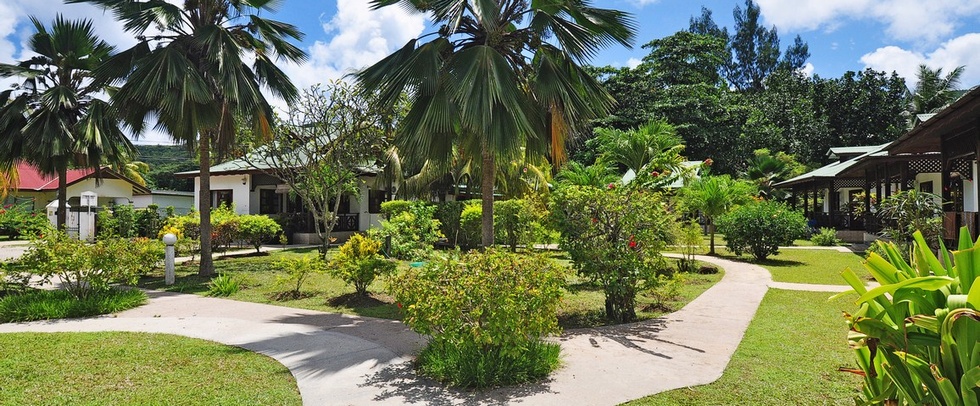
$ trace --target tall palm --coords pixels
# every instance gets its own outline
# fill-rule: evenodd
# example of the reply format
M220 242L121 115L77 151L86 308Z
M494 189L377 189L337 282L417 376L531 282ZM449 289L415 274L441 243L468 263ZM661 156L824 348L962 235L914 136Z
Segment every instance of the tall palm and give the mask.
M30 18L36 31L29 39L28 48L38 55L16 64L0 64L0 77L20 76L25 81L15 89L4 93L1 98L5 100L0 112L0 164L8 168L14 161L23 160L36 167L42 174L58 176L58 204L56 225L63 228L66 221L67 180L66 174L69 167L75 165L97 168L105 162L117 162L127 159L135 153L135 148L120 130L115 109L96 95L108 89L108 83L93 75L96 68L112 56L113 48L95 35L91 21L86 20L72 21L58 15L49 30L35 18Z
M680 190L680 198L689 210L698 211L706 218L710 237L710 249L709 254L715 255L715 235L714 218L727 213L737 205L747 202L752 196L752 187L747 183L733 179L726 175L721 176L708 176L695 180Z
M957 67L943 77L943 68L931 69L922 63L917 70L917 83L912 98L912 108L914 114L933 113L946 106L954 100L959 82L965 67L961 66Z
M69 0L69 3L91 3L109 9L138 40L137 44L112 59L101 71L105 76L126 79L113 98L123 113L127 124L138 132L143 131L147 117L156 117L156 127L165 131L176 141L198 149L200 162L201 260L199 274L212 275L210 211L211 204L209 171L212 153L219 159L235 144L236 117L242 117L254 126L254 134L261 138L271 138L273 110L261 91L262 86L274 95L289 101L295 100L299 93L286 74L277 67L277 60L302 61L307 55L288 40L302 38L302 33L292 25L259 17L259 9L272 9L278 2L273 0L206 0L184 1L182 6L159 0ZM246 57L255 57L252 66L246 64Z
M440 28L427 43L415 38L391 55L356 75L366 89L379 91L384 102L394 104L403 92L408 92L411 106L395 142L402 151L444 161L450 160L454 146L468 152L479 151L483 205L482 245L493 245L493 193L496 162L517 160L520 155L548 154L553 162L560 163L565 159L564 142L587 120L605 115L613 105L613 99L579 64L594 56L601 48L616 43L630 46L634 35L634 24L626 12L591 7L588 0L529 1L525 0L372 0L374 9L396 5L428 13Z

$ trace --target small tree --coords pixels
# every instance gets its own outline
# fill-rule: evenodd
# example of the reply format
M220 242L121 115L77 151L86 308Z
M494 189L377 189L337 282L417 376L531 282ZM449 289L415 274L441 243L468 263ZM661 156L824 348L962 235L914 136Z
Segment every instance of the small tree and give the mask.
M765 260L768 256L778 254L778 247L792 244L795 239L804 237L808 230L806 219L798 212L792 210L784 204L770 201L764 201L759 203L742 206L722 217L718 221L719 229L725 234L728 248L735 254L740 255L744 252L749 252L758 260Z
M529 242L532 236L534 220L534 215L533 208L530 201L522 199L510 199L512 200L499 201L495 202L495 213L494 217L495 223L495 230L498 236L497 239L505 244L509 245L511 253L516 251L518 244L525 244Z
M342 246L329 264L328 272L332 275L341 279L347 283L354 286L356 293L360 295L367 295L367 288L378 276L392 273L396 268L396 263L385 259L380 253L381 242L377 240L356 233Z
M262 244L273 240L282 230L281 226L268 216L264 215L241 215L238 220L238 236L256 249L258 254Z
M254 150L243 158L250 165L286 183L290 188L290 193L298 197L313 216L315 231L322 243L320 255L325 256L333 229L338 223L338 215L343 196L358 193L360 176L371 170L388 147L393 116L375 107L370 95L342 81L332 81L322 88L318 85L304 91L297 103L291 105L273 141L259 145L253 144Z
M706 176L695 180L681 189L678 196L682 205L692 212L698 212L706 218L710 239L709 255L715 255L715 228L714 219L727 213L738 205L750 200L753 193L752 186L745 182L734 180L725 174L721 176Z
M571 186L554 191L551 214L557 229L561 232L561 247L568 251L579 274L589 278L603 287L605 294L605 307L607 319L617 322L629 322L635 320L636 294L642 283L655 279L657 270L665 267L660 252L670 237L670 217L666 212L659 194L633 188L622 188L602 189L591 187Z

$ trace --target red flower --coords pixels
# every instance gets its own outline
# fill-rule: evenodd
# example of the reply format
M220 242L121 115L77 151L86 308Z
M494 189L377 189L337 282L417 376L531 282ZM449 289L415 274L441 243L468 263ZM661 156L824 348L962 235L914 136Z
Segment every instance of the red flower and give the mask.
M402 308L402 304L400 302L396 302L397 307L400 309Z
M708 158L704 160L703 163L705 166L710 166L713 164L713 160L710 158Z
M629 241L628 246L630 249L634 249L637 247L637 243L635 240L635 236L633 235L631 235Z
M650 174L651 177L657 177L661 174L657 171L652 171Z
M615 183L609 183L607 186L607 188L611 190L614 189L615 189L616 186Z
M592 218L591 219L592 223L594 224L598 222L598 219L594 217Z

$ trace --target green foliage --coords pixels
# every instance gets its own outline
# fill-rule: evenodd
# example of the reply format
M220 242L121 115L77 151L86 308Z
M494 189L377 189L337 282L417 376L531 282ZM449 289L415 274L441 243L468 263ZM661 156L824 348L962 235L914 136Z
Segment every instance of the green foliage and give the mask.
M921 233L914 232L912 261L906 263L894 244L885 244L886 257L871 253L865 265L880 285L869 290L861 279L848 268L841 274L854 290L859 296L856 313L843 315L849 328L848 341L856 356L858 369L848 370L864 377L864 385L860 402L908 405L917 404L948 405L976 405L980 399L980 281L979 246L975 246L968 230L965 226L960 232L958 250L950 252L943 246L940 250L940 260L929 247Z
M605 310L607 319L617 322L630 322L636 319L636 294L642 283L655 277L657 271L665 268L660 252L670 239L670 223L672 219L665 211L662 198L658 194L629 188L602 189L591 187L571 186L554 191L551 212L555 226L561 233L561 247L569 252L577 272L602 287L605 293Z
M403 200L390 200L392 201L381 202L381 211L385 216L386 218L390 218L401 213L406 212L410 210L414 202Z
M280 286L288 286L292 289L285 293L296 299L301 296L301 290L302 286L311 275L324 273L325 264L319 255L303 255L297 257L285 258L275 263L275 267L279 270L285 273L285 276L277 276L275 285Z
M102 239L93 244L88 244L70 237L63 231L48 233L42 238L33 241L32 245L20 260L18 266L23 270L37 274L45 281L57 276L69 293L78 298L83 298L93 293L104 292L110 289L110 283L123 283L132 285L136 283L139 275L146 273L159 261L163 259L163 250L159 242L143 239L128 240L119 238Z
M531 202L523 199L510 199L512 200L494 201L494 218L495 224L494 228L497 235L497 241L510 247L511 252L515 252L518 244L528 244L532 242L534 228L535 216L534 210Z
M2 262L0 262L0 298L6 295L25 291L29 285L31 277L30 273L18 268L16 265Z
M222 273L212 278L208 285L208 295L213 296L229 296L238 292L242 287L242 283L241 278L231 275Z
M680 246L682 257L678 262L678 270L682 272L692 273L698 271L698 267L697 262L694 257L697 254L701 254L704 250L704 241L701 227L695 220L679 225L674 231L675 235L674 240L676 244Z
M718 222L719 231L725 235L728 249L737 255L747 252L752 254L758 260L763 260L769 256L778 254L778 247L791 245L794 240L804 237L808 230L806 219L798 212L792 210L783 203L768 201L763 201L758 203L741 206L730 213L720 218Z
M833 228L825 227L821 227L818 232L811 237L811 242L818 246L835 246L840 244L841 240L837 236L837 231Z
M137 210L135 214L135 235L141 237L153 238L157 236L163 224L160 216L157 205L150 205L145 209Z
M267 215L241 215L238 220L238 236L256 249L256 252L260 252L261 244L273 241L277 234L282 232L281 226Z
M461 225L461 215L466 203L458 201L448 201L436 203L436 209L434 213L434 218L440 222L440 232L447 238L448 242L451 246L459 246Z
M715 253L714 235L715 231L715 219L727 213L739 205L750 201L754 191L751 185L742 181L734 180L726 175L720 176L705 176L694 180L679 191L678 200L683 209L694 215L703 215L708 221L710 237L710 255Z
M897 243L906 252L912 243L914 232L919 231L934 250L938 247L938 240L942 237L943 227L942 223L943 211L941 203L941 197L933 194L909 190L896 193L883 200L879 206L876 216L884 226L881 234Z
M542 337L558 333L557 314L565 280L562 267L542 256L518 256L491 249L485 252L472 252L458 256L434 259L421 268L413 268L391 280L390 290L404 311L404 320L414 331L433 337L419 359L420 369L454 385L484 387L514 383L544 377L557 365L557 348L542 343Z
M174 173L199 169L196 157L191 154L186 147L175 145L137 145L136 148L142 161L150 166L150 170L145 179L149 188L154 189L184 191L194 191L193 179L174 178Z
M35 238L51 228L50 222L43 213L36 213L28 209L29 204L20 204L18 205L7 205L0 209L0 235L5 235L11 238L24 237L28 237Z
M338 252L331 261L328 268L330 274L343 280L347 283L354 286L357 294L366 296L368 286L379 276L391 274L396 270L396 263L386 259L380 254L381 242L359 234L354 234L345 244L340 247Z
M459 245L468 248L475 248L479 246L481 242L482 210L482 203L479 199L466 202L460 216L460 231L461 237Z
M123 311L139 306L147 302L147 296L143 291L136 289L109 289L80 298L65 290L36 290L8 296L0 298L0 323L19 322L54 319L87 317Z
M419 201L415 201L410 204L408 209L386 220L382 220L380 228L371 229L368 234L373 238L383 241L390 241L390 250L387 254L395 258L404 260L421 261L427 259L433 250L433 244L442 236L439 230L439 221L433 218L435 207Z

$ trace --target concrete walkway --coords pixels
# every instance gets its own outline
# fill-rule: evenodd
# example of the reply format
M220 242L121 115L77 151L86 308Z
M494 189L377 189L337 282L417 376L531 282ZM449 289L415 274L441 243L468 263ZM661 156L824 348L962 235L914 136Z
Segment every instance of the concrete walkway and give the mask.
M722 280L679 311L658 319L626 325L568 331L556 339L562 343L564 366L543 383L477 393L451 389L417 376L409 365L413 354L424 344L424 339L396 321L334 314L191 295L150 291L150 304L126 312L95 318L0 325L0 332L137 331L178 334L235 345L273 357L286 366L296 378L305 405L341 404L348 405L375 404L490 404L521 403L531 405L612 405L667 390L712 382L721 376L771 282L769 273L758 266L711 257L697 257L726 270Z

